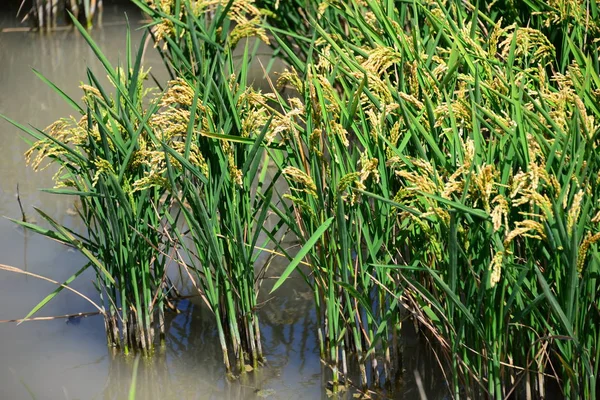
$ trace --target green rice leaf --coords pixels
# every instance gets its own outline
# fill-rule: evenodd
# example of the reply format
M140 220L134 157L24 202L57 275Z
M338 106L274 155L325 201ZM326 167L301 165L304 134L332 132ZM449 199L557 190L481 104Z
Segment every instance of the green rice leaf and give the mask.
M295 257L286 268L278 280L277 280L270 293L272 293L278 288L282 285L289 276L296 268L317 242L333 222L334 218L335 217L331 217L322 224L320 226L306 242Z

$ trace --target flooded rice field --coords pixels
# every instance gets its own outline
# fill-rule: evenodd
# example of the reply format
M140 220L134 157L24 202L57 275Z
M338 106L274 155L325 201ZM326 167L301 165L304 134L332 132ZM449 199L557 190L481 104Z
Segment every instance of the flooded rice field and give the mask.
M206 320L208 312L195 297L177 302L178 313L168 313L166 347L150 360L142 360L138 374L138 399L308 399L327 398L327 372L320 362L312 294L299 277L287 282L275 301L266 301L269 285L265 285L262 307L259 314L267 362L265 366L232 383L225 378L216 332ZM91 315L82 317L65 317L17 324L13 322L0 322L0 399L126 399L131 383L133 358L108 352L101 316ZM36 77L32 69L37 70L75 99L82 97L78 84L86 78L86 66L102 75L101 66L81 36L70 30L41 34L11 29L0 34L0 113L21 123L43 128L60 117L69 116L72 111L65 102ZM75 216L72 199L45 193L39 189L52 187L52 177L56 171L50 168L36 173L26 165L23 154L29 148L20 131L0 119L0 216L22 219L19 198L28 221L37 220L35 208L40 208L60 222L76 230L80 227ZM84 258L72 249L22 229L6 218L0 218L0 264L8 265L61 282L81 268ZM21 319L57 286L31 276L0 271L0 320ZM404 372L396 388L380 396L412 399L426 396L423 388L434 394L445 384L430 371L431 361L423 358L416 340L405 339L403 364ZM125 11L134 30L132 35L134 44L141 36L141 16L135 9L107 6L104 15L105 27L92 31L92 36L114 63L124 58L126 30ZM41 311L38 316L58 317L95 311L93 307L78 295L64 291ZM96 295L90 270L75 281L72 288L94 299ZM165 78L160 58L150 46L144 62L163 82ZM0 28L18 27L12 10L1 13ZM270 268L273 275L286 266L283 262ZM339 396L353 397L351 392Z

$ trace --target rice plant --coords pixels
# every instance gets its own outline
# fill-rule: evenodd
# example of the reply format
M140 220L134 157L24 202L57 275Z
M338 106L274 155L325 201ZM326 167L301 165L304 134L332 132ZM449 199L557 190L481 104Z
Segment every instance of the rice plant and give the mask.
M375 281L390 284L388 271L372 266L382 260L387 260L385 244L390 242L394 224L388 217L392 209L389 203L371 201L352 189L367 190L387 198L391 196L388 178L378 160L385 156L386 149L383 141L361 141L360 137L353 137L353 122L349 117L353 111L344 110L344 105L348 104L367 121L367 114L359 109L360 91L365 81L357 82L339 97L331 84L335 68L324 57L302 78L292 71L280 76L279 84L292 83L300 97L292 97L282 104L285 111L273 122L286 146L285 151L274 155L291 190L282 196L294 205L279 214L305 246L314 249L309 253L310 275L305 278L314 290L319 326L321 356L331 368L333 389L337 390L340 379L339 373L347 376L351 355L356 355L360 366L361 387L367 386L367 364L374 384L384 383L385 379L379 379L380 371L389 381L397 369L399 360L388 351L391 347L388 341L398 334L401 316L397 299L390 297ZM281 279L285 279L298 264L294 263L287 269ZM310 239L319 236L328 228L313 248Z
M257 23L258 12L250 2L175 2L151 6L138 2L139 6L153 18L156 44L160 46L166 65L177 78L171 82L161 103L161 138L181 137L181 149L166 146L165 150L182 169L181 173L169 163L169 185L177 199L185 223L182 229L173 219L174 239L182 250L181 265L189 273L206 304L214 314L227 374L241 373L257 367L263 359L259 323L256 311L261 272L255 273L257 259L262 253L255 248L265 246L258 242L270 207L273 182L265 183L268 161L264 150L268 124L261 100L261 95L248 86L248 69L257 47L242 38L262 34ZM245 45L239 63L234 60L233 51L238 43Z
M134 56L128 35L127 40L127 57L124 67L113 67L88 34L83 26L74 21L104 67L114 94L102 85L94 73L88 69L89 83L80 85L84 95L83 107L38 73L35 73L70 105L79 116L60 119L44 130L32 129L8 120L26 132L34 141L26 157L35 170L56 164L55 187L46 191L56 194L72 196L77 199L77 211L86 228L86 232L77 233L57 223L42 211L37 210L52 229L16 221L27 228L77 248L87 257L89 262L67 281L67 285L87 268L93 268L96 273L95 285L101 298L108 342L109 346L120 348L126 353L132 350L139 350L146 354L152 354L157 330L161 340L164 336L164 314L167 296L170 290L166 267L169 259L170 242L163 238L161 227L170 211L170 198L166 188L152 180L163 156L162 143L155 137L152 117L158 109L160 103L150 97L152 90L143 86L148 72L141 66L142 46ZM61 287L43 300L27 317L31 316L61 291Z

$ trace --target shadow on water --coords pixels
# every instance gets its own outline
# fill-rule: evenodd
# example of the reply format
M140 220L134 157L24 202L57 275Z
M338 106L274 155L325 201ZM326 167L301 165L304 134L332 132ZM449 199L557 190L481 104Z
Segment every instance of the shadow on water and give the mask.
M141 362L138 372L138 397L144 399L310 399L327 398L328 370L320 362L312 293L299 277L289 281L270 299L270 279L262 290L260 314L266 365L232 382L225 378L218 341L211 317L199 298L181 300L177 305L180 312L168 314L166 347L152 359ZM106 349L102 318L95 316L79 319L59 319L51 321L0 325L0 399L122 399L128 396L134 357L114 356ZM73 114L64 101L35 76L31 69L35 68L75 99L82 98L78 83L85 80L86 65L102 77L101 67L82 37L66 29L50 35L27 32L0 33L0 113L36 127L45 127L58 118ZM81 229L73 215L73 199L42 193L39 188L52 187L52 167L37 173L25 165L23 154L28 147L17 130L0 119L0 216L20 218L21 214L16 197L17 184L27 219L35 220L34 206L41 208L60 222L76 230ZM81 266L83 258L71 249L22 230L4 218L0 218L0 262L63 281ZM403 365L395 391L386 393L389 397L411 399L420 397L424 387L431 399L443 398L444 382L436 367L436 362L407 324L402 346L404 350ZM20 318L55 288L52 284L0 271L0 320ZM126 25L123 10L127 13L133 28L140 27L141 15L133 8L123 8L105 0L105 28L92 31L93 38L114 63L124 58ZM64 291L43 310L43 315L61 315L94 310L84 299ZM161 81L167 80L160 58L149 50L144 64L156 73ZM95 299L91 273L85 273L74 284L74 288ZM12 7L0 10L0 28L17 26ZM276 277L286 265L274 263L268 273ZM139 42L142 33L137 29L133 34L133 43ZM339 396L352 399L352 391Z

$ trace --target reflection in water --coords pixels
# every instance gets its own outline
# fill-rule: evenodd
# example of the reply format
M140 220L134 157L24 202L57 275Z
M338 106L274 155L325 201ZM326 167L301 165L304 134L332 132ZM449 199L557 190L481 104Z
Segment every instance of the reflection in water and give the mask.
M138 371L137 384L139 399L253 399L266 398L289 399L320 398L324 396L321 389L321 374L317 349L307 344L316 342L314 335L314 316L306 312L310 307L309 301L299 305L292 317L292 312L285 313L291 318L287 324L279 322L271 323L267 313L260 312L266 338L265 345L266 365L262 368L243 375L232 381L226 379L216 330L209 309L193 300L178 301L179 314L170 313L166 319L167 329L166 345L151 359L141 362ZM103 399L122 399L128 394L134 358L116 354L109 357L109 372L103 395Z

